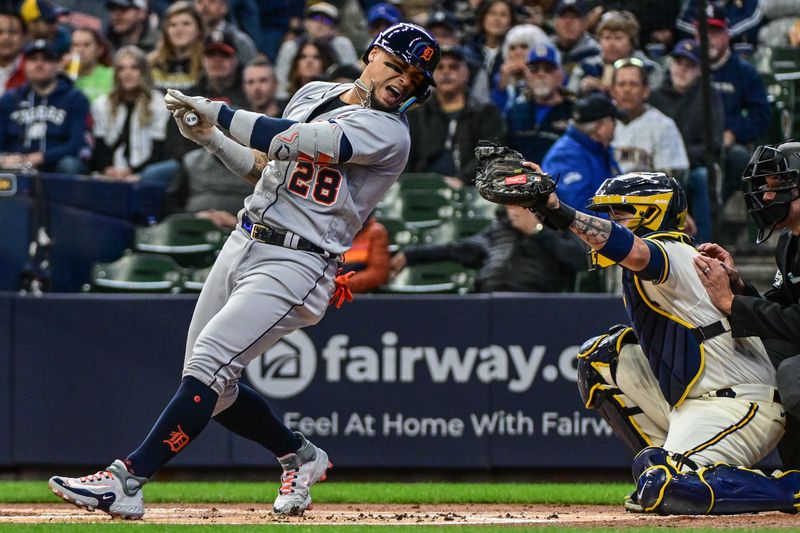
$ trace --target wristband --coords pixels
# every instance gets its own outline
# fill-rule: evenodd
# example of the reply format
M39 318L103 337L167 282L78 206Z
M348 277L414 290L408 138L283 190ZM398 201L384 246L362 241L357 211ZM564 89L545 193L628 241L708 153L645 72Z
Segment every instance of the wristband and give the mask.
M545 224L554 229L561 230L568 230L577 215L575 209L560 201L558 209L552 209L545 207L536 210L545 217Z
M617 263L623 261L629 254L633 246L635 238L633 233L616 222L610 221L612 227L609 237L603 247L596 250L599 254Z

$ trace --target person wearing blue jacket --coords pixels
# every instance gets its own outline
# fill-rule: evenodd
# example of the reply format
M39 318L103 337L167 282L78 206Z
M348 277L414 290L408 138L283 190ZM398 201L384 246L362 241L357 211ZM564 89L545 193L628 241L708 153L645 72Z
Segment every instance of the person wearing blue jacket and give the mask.
M91 155L91 116L88 99L64 76L59 74L59 56L51 43L43 40L35 40L24 48L27 83L4 94L0 100L0 168L20 168L31 167L44 171L71 174L82 174L87 172L87 162Z
M735 42L745 42L753 44L757 44L758 31L761 25L764 15L761 5L763 0L716 0L715 4L711 3L706 7L708 19L718 15L729 21L729 28L731 36ZM698 0L684 0L681 10L676 21L676 27L688 37L692 36L697 23L698 5Z
M540 166L557 181L559 198L564 202L588 214L586 208L600 184L607 179L621 173L610 146L614 135L616 119L623 117L612 101L602 93L592 93L576 102L573 109L573 120L566 133L550 148Z

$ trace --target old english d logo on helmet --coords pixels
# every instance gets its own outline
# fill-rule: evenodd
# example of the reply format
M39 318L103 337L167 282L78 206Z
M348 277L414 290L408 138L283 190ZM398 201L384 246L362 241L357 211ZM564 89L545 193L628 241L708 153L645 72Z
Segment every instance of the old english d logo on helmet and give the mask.
M369 52L376 46L396 56L408 64L420 70L425 75L426 86L436 86L433 76L433 72L440 59L440 48L434 37L421 27L410 23L397 23L378 34L362 56L363 62L368 63Z

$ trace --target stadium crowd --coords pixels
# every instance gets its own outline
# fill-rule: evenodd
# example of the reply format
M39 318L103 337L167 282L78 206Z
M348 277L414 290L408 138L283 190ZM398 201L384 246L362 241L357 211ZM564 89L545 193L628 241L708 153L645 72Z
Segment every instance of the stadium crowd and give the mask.
M0 17L0 167L88 175L105 180L155 184L167 191L165 213L192 212L230 228L250 187L230 173L218 160L182 137L162 102L165 89L174 88L277 117L296 90L312 80L351 81L359 71L361 53L381 30L400 20L416 22L430 31L442 45L442 59L434 74L438 87L434 97L408 113L413 144L407 172L438 172L454 190L469 186L475 170L474 148L479 139L500 139L560 179L560 192L576 207L584 206L599 182L619 172L663 170L679 178L688 189L695 237L701 242L711 240L711 210L739 191L739 178L755 142L765 137L772 120L766 87L751 58L770 47L800 46L800 3L795 0L710 0L707 14L712 90L713 160L719 163L718 191L710 186L704 131L696 0L426 0L379 2L372 0L57 0L1 0Z

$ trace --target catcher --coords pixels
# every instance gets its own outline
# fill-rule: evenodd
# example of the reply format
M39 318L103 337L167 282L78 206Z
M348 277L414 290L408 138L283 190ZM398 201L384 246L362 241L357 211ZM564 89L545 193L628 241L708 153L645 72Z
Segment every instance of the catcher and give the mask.
M770 477L750 468L776 446L784 432L785 414L777 393L775 371L758 337L732 338L725 316L714 307L694 270L692 258L699 253L682 230L687 211L686 197L678 182L662 173L630 173L605 180L591 199L589 209L608 215L608 220L579 212L558 200L553 180L534 163L522 162L519 154L497 145L483 144L476 149L478 157L477 190L492 202L527 206L540 214L555 228L573 232L591 247L594 265L601 267L617 264L623 268L624 303L633 327L619 326L584 343L579 354L578 379L580 393L588 408L597 408L616 433L636 454L632 468L636 489L625 502L628 510L672 514L726 514L777 510L795 513L800 507L800 470Z

